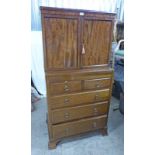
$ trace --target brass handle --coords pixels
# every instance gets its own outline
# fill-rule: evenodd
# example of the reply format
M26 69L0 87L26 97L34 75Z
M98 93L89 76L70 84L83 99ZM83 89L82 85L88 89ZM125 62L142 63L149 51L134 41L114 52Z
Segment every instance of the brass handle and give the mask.
M100 86L99 82L98 84L97 82L96 87L99 88Z
M84 43L82 49L82 54L86 54L85 53Z
M98 112L97 108L94 108L94 114L97 114Z
M64 88L65 93L66 92L69 91L69 88Z
M64 115L64 117L68 119L69 117L69 113L67 111Z
M96 94L95 96L95 100L98 100L99 98L99 94Z
M68 85L65 85L64 87L64 91L69 91L69 89Z
M67 98L65 98L64 101L65 104L69 103L69 99Z

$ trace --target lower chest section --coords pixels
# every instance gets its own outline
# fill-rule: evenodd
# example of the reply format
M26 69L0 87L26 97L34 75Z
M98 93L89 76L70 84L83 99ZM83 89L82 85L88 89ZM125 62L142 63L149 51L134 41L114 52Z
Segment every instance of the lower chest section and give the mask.
M111 87L112 83L113 75L112 71L107 72L101 71L96 72L94 71L90 71L88 72L60 72L53 74L47 74L46 77L47 90L48 112L48 124L50 139L58 139L86 132L104 128L107 128L107 121L108 117L109 103L111 95Z

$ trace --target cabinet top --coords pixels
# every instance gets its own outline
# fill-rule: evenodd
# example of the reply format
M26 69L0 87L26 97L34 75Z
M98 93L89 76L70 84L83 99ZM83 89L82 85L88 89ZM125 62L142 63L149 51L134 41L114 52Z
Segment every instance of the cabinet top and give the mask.
M68 12L75 12L80 13L81 12L86 13L101 14L105 14L115 17L116 15L116 13L108 12L101 11L89 10L78 9L64 8L49 7L44 6L40 6L41 13L49 13L51 11Z

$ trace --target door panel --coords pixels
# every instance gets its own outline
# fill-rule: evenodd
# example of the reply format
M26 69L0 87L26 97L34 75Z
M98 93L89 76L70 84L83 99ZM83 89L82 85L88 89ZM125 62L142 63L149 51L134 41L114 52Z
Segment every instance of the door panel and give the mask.
M46 68L47 70L51 69L53 70L66 69L73 68L77 67L77 46L78 26L78 21L77 19L63 18L45 18L45 25L46 45L46 58L47 56L46 63Z
M107 65L109 60L109 54L110 50L109 47L111 40L111 21L93 20L85 19L83 25L83 46L84 50L85 51L81 52L81 67L92 67L96 65Z

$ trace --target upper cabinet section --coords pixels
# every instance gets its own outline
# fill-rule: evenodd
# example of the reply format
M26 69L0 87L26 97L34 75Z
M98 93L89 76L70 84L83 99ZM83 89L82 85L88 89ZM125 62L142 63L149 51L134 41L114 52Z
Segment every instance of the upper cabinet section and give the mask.
M88 68L108 65L109 59L109 55L111 43L112 30L113 26L113 22L115 14L91 11L81 10L65 9L61 9L46 7L41 7L42 21L43 42L44 50L44 59L45 71L56 70L77 69L84 68Z

